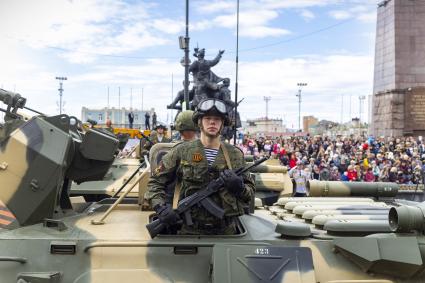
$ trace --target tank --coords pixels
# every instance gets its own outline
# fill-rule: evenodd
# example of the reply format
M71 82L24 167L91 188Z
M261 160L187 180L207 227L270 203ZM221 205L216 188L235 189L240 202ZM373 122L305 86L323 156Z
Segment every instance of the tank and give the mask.
M112 135L95 130L82 131L78 119L64 115L49 117L40 113L26 121L17 111L25 107L25 100L20 95L1 90L0 98L6 105L5 121L0 130L0 282L86 283L91 282L120 283L141 282L220 282L387 283L402 283L425 282L424 217L425 204L398 200L393 193L379 194L376 189L365 189L359 194L352 188L345 189L343 194L335 188L341 184L326 183L323 190L327 196L298 198L282 196L273 204L267 206L259 199L252 200L252 208L237 219L237 233L233 235L199 235L159 234L152 238L146 226L153 223L155 213L146 204L143 197L150 174L158 168L162 157L174 145L170 144L156 144L150 151L150 156L140 174L136 174L133 181L123 185L119 198L107 198L94 202L89 202L80 196L69 197L70 181L82 184L103 179L114 162L119 141ZM286 174L275 167L257 168L260 172L251 174ZM134 198L128 197L136 188L140 189ZM268 190L267 180L262 186ZM393 185L380 186L387 189Z

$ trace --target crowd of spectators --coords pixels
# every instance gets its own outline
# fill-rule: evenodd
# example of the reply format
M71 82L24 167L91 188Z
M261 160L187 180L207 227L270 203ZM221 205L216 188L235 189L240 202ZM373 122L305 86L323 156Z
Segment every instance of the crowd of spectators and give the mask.
M392 182L403 184L424 184L425 156L425 146L421 138L405 137L396 138L390 137L386 138L360 137L333 138L317 136L296 137L292 136L279 138L269 139L262 137L255 138L245 137L240 146L245 154L250 154L256 157L266 154L279 159L281 164L290 168L301 167L308 179L339 181Z

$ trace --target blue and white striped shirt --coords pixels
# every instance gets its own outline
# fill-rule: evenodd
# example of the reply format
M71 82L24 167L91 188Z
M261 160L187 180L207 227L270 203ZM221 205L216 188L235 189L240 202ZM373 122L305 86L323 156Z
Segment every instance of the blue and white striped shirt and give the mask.
M204 148L206 156L208 162L208 166L212 166L212 164L213 164L218 153L218 149Z

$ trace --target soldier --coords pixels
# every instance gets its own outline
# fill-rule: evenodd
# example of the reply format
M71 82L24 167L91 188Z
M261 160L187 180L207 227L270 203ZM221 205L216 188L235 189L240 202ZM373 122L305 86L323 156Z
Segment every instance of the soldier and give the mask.
M154 131L152 137L151 135L152 146L157 143L166 143L171 142L171 139L170 139L165 136L165 132L167 129L165 126L160 124L161 125L157 125L154 129L156 133L155 135Z
M181 137L181 141L190 141L195 139L196 137L196 133L198 130L197 126L193 121L192 119L194 111L189 110L179 113L178 115L175 122L175 129L179 132Z
M200 102L193 116L193 121L197 123L200 129L200 139L181 143L172 148L163 158L158 168L149 181L146 197L162 222L172 226L179 222L179 217L174 211L172 206L165 201L165 190L167 185L173 182L176 177L180 183L180 189L176 189L173 204L175 208L178 200L188 196L206 187L209 182L219 177L223 178L225 187L216 194L212 196L212 200L225 211L225 216L222 220L212 215L203 207L196 207L191 210L194 225L183 224L179 232L181 234L233 234L237 233L236 224L236 217L244 213L254 193L254 184L247 174L238 177L231 169L242 168L245 164L242 152L234 146L220 142L220 130L229 123L225 104L222 100L207 99Z
M112 128L112 123L110 119L107 119L106 122L106 126L105 130L110 131L108 132L114 133L113 126Z
M146 155L154 144L159 143L167 143L171 142L171 139L165 136L165 133L164 133L167 129L165 126L160 124L160 125L156 126L154 130L155 131L152 131L149 137L149 140L144 140L143 137L140 141L141 145L141 152L140 156L142 156Z

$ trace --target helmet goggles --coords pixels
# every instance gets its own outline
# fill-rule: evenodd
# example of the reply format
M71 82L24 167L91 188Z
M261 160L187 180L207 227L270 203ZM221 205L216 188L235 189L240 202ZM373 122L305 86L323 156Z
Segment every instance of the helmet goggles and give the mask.
M226 104L222 101L214 99L208 99L201 101L198 105L198 110L203 112L206 113L213 109L214 108L221 114L226 115L227 113L227 111Z

